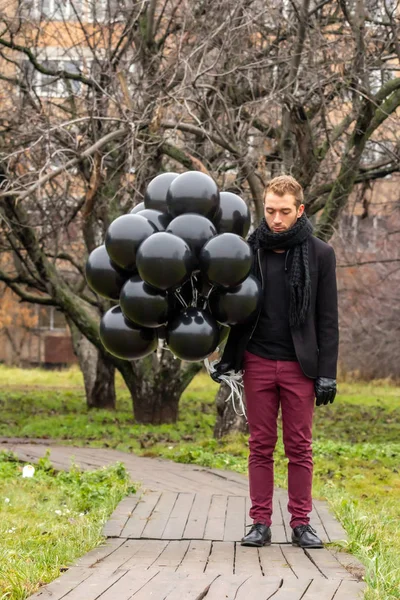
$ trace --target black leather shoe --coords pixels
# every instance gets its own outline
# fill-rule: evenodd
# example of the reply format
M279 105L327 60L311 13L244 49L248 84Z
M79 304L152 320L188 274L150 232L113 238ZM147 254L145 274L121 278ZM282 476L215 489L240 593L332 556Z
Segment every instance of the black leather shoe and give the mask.
M271 531L270 527L264 524L260 523L256 523L252 525L252 526L248 534L243 537L241 541L241 545L244 546L260 547L272 544L271 543Z
M323 543L318 537L315 530L309 525L301 525L294 528L292 532L292 544L299 547L304 548L323 548Z

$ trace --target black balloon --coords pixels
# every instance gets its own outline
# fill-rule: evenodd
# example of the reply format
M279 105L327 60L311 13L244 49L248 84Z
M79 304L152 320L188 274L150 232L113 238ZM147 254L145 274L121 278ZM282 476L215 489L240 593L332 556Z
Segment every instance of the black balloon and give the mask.
M260 284L256 278L251 275L244 280L242 284L235 288L230 290L215 290L210 294L209 301L210 310L215 319L221 323L231 325L241 324L251 320L257 313L261 299L261 288Z
M167 207L166 198L169 187L173 180L180 175L176 173L170 172L168 173L163 173L154 178L148 185L145 193L144 204L146 209L151 209L158 210L162 212L167 212Z
M127 281L122 289L120 297L120 305L125 317L141 326L155 328L160 326L166 323L168 316L169 305L166 293L151 286L146 283L138 276L134 276Z
M217 213L220 204L218 187L212 178L203 173L195 171L190 171L182 174L172 181L167 193L167 201L168 211L175 217L185 213L197 213L211 219Z
M112 222L107 231L105 239L105 245L110 258L120 267L127 270L134 270L136 263L136 254L139 247L143 241L156 231L154 226L146 218L136 214L128 214L119 217Z
M126 319L122 312L120 307L116 306L107 311L102 318L100 324L100 337L104 346L109 353L119 358L127 360L135 360L146 356L154 351L157 347L158 341L155 329L145 328L139 327Z
M172 217L166 213L164 213L158 210L149 209L145 209L137 213L138 214L146 218L151 222L158 231L164 231L168 226L171 221Z
M105 246L102 245L92 251L88 258L85 269L86 280L90 288L99 295L112 300L118 300L120 292L125 282L131 274L124 272L113 265L108 254Z
M167 231L185 240L197 259L202 248L206 242L217 234L217 231L211 221L204 216L192 213L183 214L173 219L167 227Z
M190 276L195 264L194 256L186 242L180 238L170 233L164 232L159 232L154 234L144 241L140 247L137 254L137 267L140 277L149 284L162 290L167 290L176 288L183 284Z
M166 341L173 354L179 358L186 361L193 362L202 360L214 351L218 344L220 333L218 325L213 317L207 311L192 307L184 310L168 324Z
M250 211L244 200L234 193L228 192L220 192L220 207L213 221L216 226L218 233L233 233L245 238L251 225Z
M135 214L145 209L145 205L144 202L141 202L135 206L130 212L130 214Z
M240 284L248 275L250 271L252 260L252 252L250 247L245 240L235 234L229 233L225 233L217 236L208 241L200 252L199 261L201 271L211 283L225 287L234 287Z

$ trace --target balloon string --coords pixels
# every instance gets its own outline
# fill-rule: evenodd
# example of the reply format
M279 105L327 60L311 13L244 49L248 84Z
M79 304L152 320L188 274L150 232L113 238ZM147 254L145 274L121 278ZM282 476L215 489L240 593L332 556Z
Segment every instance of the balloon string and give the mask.
M216 286L212 285L206 297L207 299L208 300L215 287Z
M192 293L192 306L196 307L197 306L198 292L194 282L198 280L196 278L193 274L191 277Z
M203 309L206 309L208 305L210 295L213 291L215 287L213 284L210 289L205 298L205 300L204 304Z
M226 384L231 390L229 395L225 402L231 401L233 409L236 415L245 417L247 423L247 416L245 406L243 400L243 389L244 387L242 379L242 372L235 373L233 370L219 376L222 382ZM204 362L208 374L215 372L215 365L219 360L214 360L211 364L207 357ZM238 402L241 412L239 412L236 405Z
M182 304L186 309L188 305L187 304L181 295L178 289L174 293L177 298Z
M156 353L158 360L161 361L162 355L165 348L165 340L163 339L158 339L158 341Z

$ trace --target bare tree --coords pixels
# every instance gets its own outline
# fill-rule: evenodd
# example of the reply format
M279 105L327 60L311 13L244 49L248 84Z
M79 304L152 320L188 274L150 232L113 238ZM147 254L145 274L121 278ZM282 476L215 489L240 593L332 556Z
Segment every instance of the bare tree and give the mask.
M161 170L198 169L211 174L223 188L229 185L249 201L258 220L262 214L263 183L272 175L290 171L306 188L308 214L318 216L317 234L327 241L330 237L354 187L399 171L399 146L396 110L400 103L398 21L391 1L310 1L203 0L195 3L181 0L121 1L111 0L19 3L17 11L3 8L0 37L1 79L8 110L0 123L0 154L3 167L0 201L3 230L2 250L15 252L21 261L17 273L1 272L0 278L26 301L52 304L65 313L78 340L82 335L104 368L96 369L94 390L101 390L105 381L112 381L114 367L120 370L135 400L134 409L137 420L157 422L176 419L179 396L199 366L183 366L166 351L132 364L104 354L98 335L98 317L109 305L86 289L83 274L84 257L101 242L111 221L142 199L146 183ZM379 158L366 164L362 157L379 147Z
M367 198L370 202L364 202L364 211L350 213L343 219L334 241L338 260L340 315L340 370L342 375L367 379L387 378L400 379L400 368L398 358L400 349L399 334L399 306L400 256L398 239L400 231L400 210L399 193L397 199L391 202L387 198L377 202L378 206L374 206L370 194Z

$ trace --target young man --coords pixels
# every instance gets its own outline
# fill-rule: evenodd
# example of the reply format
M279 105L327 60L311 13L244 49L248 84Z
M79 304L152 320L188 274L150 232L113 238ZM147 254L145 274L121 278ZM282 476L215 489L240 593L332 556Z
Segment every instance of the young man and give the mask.
M270 544L273 488L273 455L277 439L277 417L280 404L282 413L283 440L288 463L288 510L291 515L292 543L303 548L319 548L323 545L316 532L309 524L309 514L312 509L312 422L315 397L317 406L333 402L336 394L336 373L338 349L338 318L335 255L332 247L312 235L312 225L304 213L303 192L301 185L291 176L280 176L272 180L266 188L264 203L265 217L248 241L254 251L254 262L252 272L262 283L263 298L258 316L254 323L232 327L222 358L218 365L214 378L230 370L243 371L243 376L250 436L249 474L252 528L242 540L242 545L259 546Z

